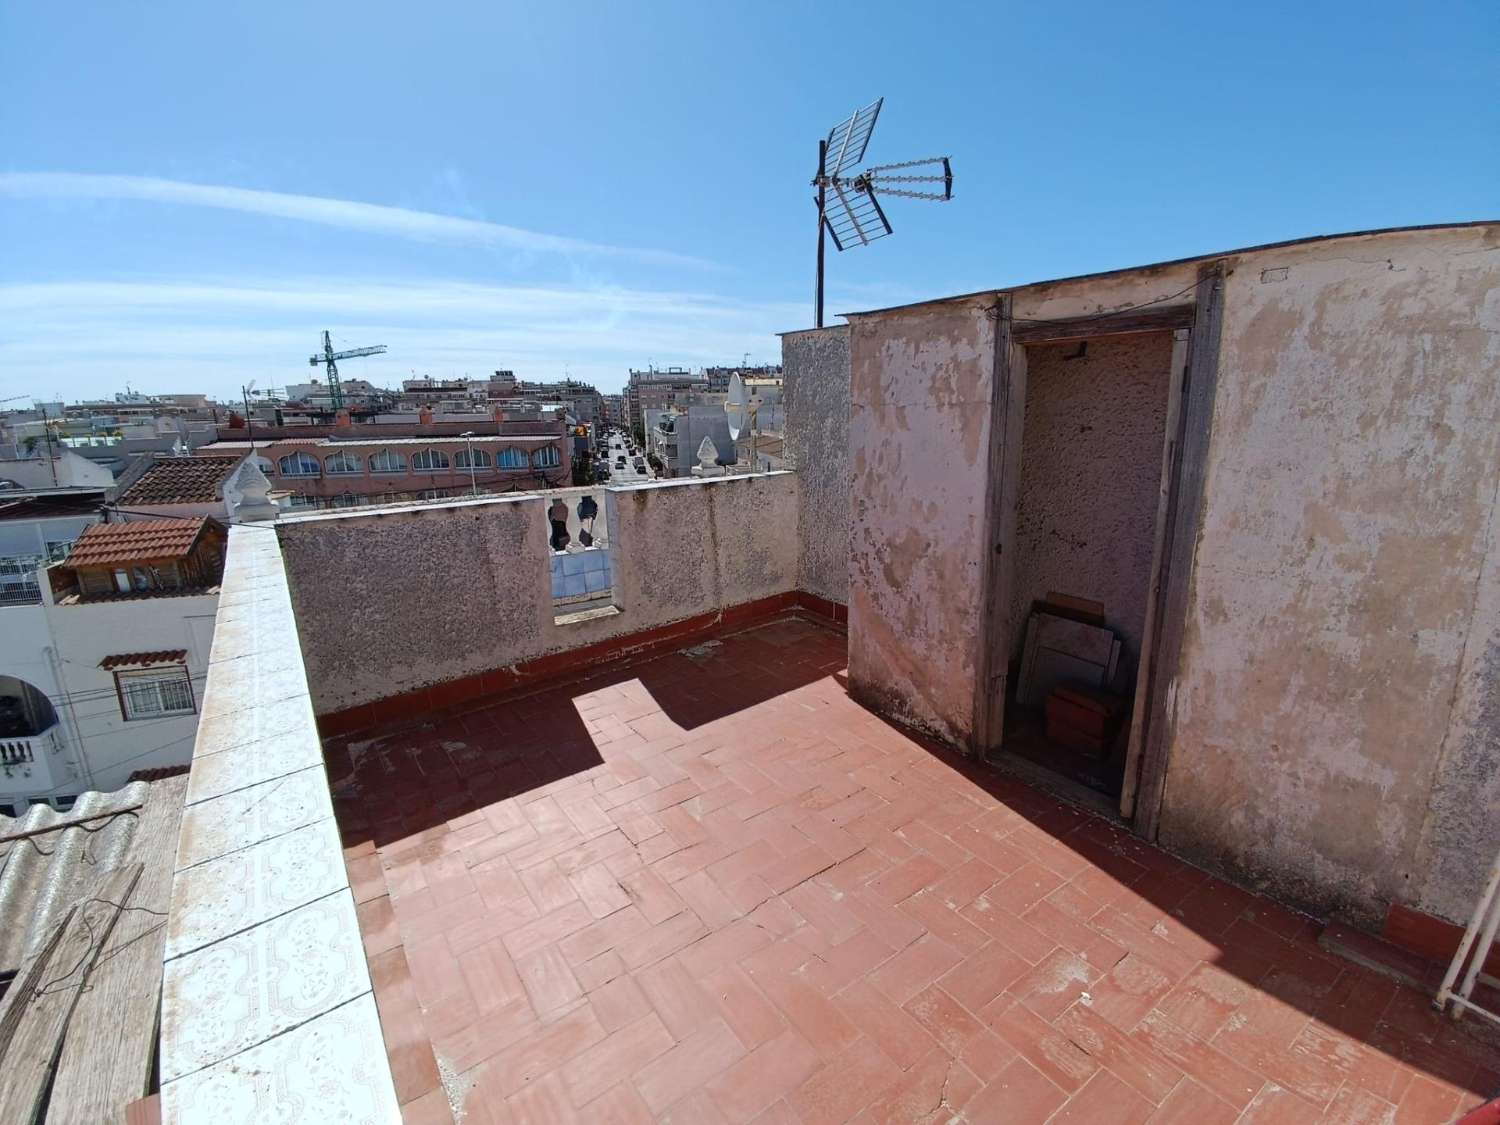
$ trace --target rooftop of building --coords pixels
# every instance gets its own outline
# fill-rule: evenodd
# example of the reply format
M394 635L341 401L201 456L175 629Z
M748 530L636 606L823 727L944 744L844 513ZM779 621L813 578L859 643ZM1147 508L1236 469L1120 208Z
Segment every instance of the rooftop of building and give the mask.
M0 1084L0 1119L14 1122L125 1120L128 1108L151 1092L156 1052L156 1016L173 867L187 778L136 782L114 793L86 792L64 813L38 803L21 818L0 817L0 928L0 1048L5 1078Z
M202 534L215 522L208 517L133 520L125 522L96 524L86 528L73 545L64 562L69 568L112 566L181 558L190 553Z
M993 295L1072 282L1107 278L1265 251L1322 243L1328 243L1394 234L1449 231L1500 225L1500 218L1457 223L1421 224L1308 236L1130 266L996 287L984 290L925 299L907 303L839 314L845 316L868 316L937 304L981 298ZM781 334L788 335L809 329L799 329Z
M201 451L191 457L159 456L119 499L122 505L194 504L211 503L223 498L223 487L243 460L242 456L223 456Z
M105 497L105 489L84 487L49 490L0 490L0 520L25 520L97 515Z
M843 683L844 635L793 617L517 698L484 700L324 743L335 806L398 1096L408 1120L950 1121L1193 1121L1446 1120L1479 1103L1495 1083L1491 1042L1436 1015L1426 996L1323 951L1317 922L1202 872L1108 823L890 725L850 700Z

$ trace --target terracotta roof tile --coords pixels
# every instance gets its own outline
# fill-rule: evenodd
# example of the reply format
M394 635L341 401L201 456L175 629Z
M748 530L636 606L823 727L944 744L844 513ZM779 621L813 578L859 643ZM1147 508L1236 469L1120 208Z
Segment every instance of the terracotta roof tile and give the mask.
M195 519L169 519L133 521L121 523L96 524L86 528L74 544L65 561L68 567L98 566L177 558L187 555L209 520L206 516Z
M121 497L120 503L125 506L144 504L209 503L222 499L222 486L242 460L239 456L205 456L175 456L159 458Z
M121 667L140 666L183 662L186 656L186 650L160 650L148 652L118 654L105 657L99 664L99 668L107 670Z

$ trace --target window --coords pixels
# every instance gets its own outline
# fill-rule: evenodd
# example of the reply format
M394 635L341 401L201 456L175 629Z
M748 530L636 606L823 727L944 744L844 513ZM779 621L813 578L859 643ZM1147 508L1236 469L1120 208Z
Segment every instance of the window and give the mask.
M369 464L371 471L375 473L400 473L406 471L406 461L400 454L390 450L383 450L370 457Z
M537 468L556 467L560 464L560 455L558 449L554 446L549 446L538 450L533 455L533 463Z
M167 669L155 669L143 671L116 671L115 678L125 720L151 719L170 715L195 713L196 708L187 670L184 665Z
M281 458L278 463L280 474L284 476L321 476L321 466L317 459L308 453L300 451Z
M524 451L516 448L505 448L498 453L497 464L500 469L524 469L528 467L529 461Z
M466 449L457 453L454 458L454 464L456 468L467 470L471 468L478 469L487 469L491 463L490 455L484 449L476 449L472 451L472 467L471 464L470 451Z
M362 464L360 458L341 451L326 458L324 462L324 472L329 475L337 475L358 474L362 472Z
M414 454L411 461L413 471L432 471L449 468L449 459L446 453L436 450L428 450L424 449Z
M73 543L73 539L63 541L46 541L46 548L48 560L54 562L59 561L66 557Z

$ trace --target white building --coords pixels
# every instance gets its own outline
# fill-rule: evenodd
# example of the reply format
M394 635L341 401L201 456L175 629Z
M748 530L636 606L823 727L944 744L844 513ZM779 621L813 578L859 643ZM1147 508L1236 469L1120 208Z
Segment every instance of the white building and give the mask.
M190 760L206 678L223 557L224 529L217 522L202 518L89 525L65 560L42 571L39 602L0 606L0 733L0 815L17 815L33 803L67 809L81 791L119 789L138 771L183 766Z

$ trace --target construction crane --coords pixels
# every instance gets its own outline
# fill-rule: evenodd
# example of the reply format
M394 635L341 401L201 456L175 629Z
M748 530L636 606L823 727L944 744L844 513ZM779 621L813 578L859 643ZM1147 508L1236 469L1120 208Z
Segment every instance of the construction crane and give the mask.
M333 348L330 334L326 329L323 333L323 353L312 355L309 360L310 366L325 365L332 407L336 411L344 408L343 395L336 362L338 360L380 354L388 351L385 345L349 349L336 352Z

